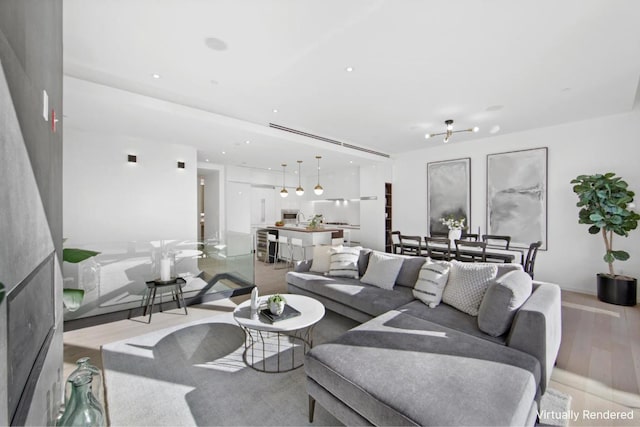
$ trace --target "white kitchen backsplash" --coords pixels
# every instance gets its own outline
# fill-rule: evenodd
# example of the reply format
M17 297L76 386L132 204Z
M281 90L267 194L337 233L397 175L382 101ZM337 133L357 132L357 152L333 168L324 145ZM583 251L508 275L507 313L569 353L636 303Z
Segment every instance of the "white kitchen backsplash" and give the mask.
M307 219L314 214L323 214L325 222L337 222L346 223L352 225L359 225L360 221L360 201L344 200L342 201L316 201L304 204L302 211Z

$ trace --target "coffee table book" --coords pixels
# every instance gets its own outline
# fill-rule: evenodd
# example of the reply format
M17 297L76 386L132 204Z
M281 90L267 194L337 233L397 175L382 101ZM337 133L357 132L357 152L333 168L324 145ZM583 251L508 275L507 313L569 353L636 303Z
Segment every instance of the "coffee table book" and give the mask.
M267 308L260 311L260 314L270 322L268 323L273 323L284 320L294 317L298 316L301 314L299 311L287 304L284 308L283 312L279 315L272 314L270 310Z

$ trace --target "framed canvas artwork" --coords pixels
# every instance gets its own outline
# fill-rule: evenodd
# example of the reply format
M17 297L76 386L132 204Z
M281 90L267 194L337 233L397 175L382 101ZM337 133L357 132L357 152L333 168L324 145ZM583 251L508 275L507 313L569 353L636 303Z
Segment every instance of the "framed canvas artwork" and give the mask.
M542 250L547 249L547 147L487 155L487 234L506 235L511 236L511 246L518 248L528 248L531 243L542 240Z
M448 228L440 222L440 218L452 217L459 220L464 217L466 226L470 227L469 223L471 211L470 157L445 161L431 162L427 164L427 213L429 233L438 232L448 233Z

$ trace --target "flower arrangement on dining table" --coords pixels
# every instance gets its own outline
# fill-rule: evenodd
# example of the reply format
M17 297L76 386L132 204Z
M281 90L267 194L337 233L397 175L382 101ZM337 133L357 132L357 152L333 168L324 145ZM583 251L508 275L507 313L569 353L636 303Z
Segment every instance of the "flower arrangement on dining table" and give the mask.
M440 222L444 225L448 227L449 230L461 230L465 228L464 221L465 223L465 218L462 218L458 220L451 216L450 217L444 218L440 218Z

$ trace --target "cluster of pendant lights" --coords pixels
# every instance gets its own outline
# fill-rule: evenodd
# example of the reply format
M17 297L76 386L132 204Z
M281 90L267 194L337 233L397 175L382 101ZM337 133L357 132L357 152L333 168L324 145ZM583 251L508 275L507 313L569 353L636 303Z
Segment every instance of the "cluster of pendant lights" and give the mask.
M318 164L317 169L317 178L318 176L317 184L314 188L314 193L317 195L322 195L324 190L320 183L320 162L321 156L316 156ZM298 186L295 191L296 195L300 196L304 195L304 190L301 184L301 166L302 160L297 160L298 166ZM283 167L283 184L282 189L280 192L281 197L284 198L288 196L288 192L285 186L285 169L287 164L283 163L281 166Z

